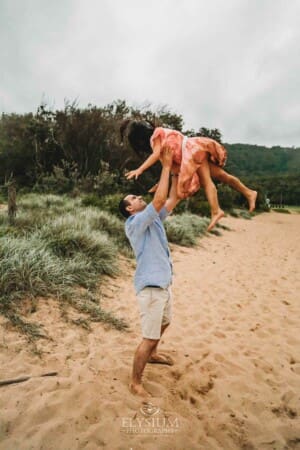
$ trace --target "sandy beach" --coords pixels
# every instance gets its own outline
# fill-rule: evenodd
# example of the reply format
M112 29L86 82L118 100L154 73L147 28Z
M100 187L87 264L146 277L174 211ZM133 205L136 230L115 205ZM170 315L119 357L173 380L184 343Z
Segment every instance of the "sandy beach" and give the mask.
M300 449L300 214L281 214L273 212L259 215L250 220L227 217L222 221L232 229L219 236L208 236L200 240L197 248L190 249L171 245L175 273L173 288L174 300L173 321L162 340L161 351L175 359L174 367L147 364L144 377L145 388L154 396L147 405L128 391L133 353L140 340L139 316L132 282L133 262L122 262L123 272L119 278L105 281L101 306L126 319L130 326L129 332L120 332L98 323L91 324L91 332L63 320L57 300L40 298L36 312L29 316L42 323L52 340L38 340L36 354L25 337L13 330L6 319L0 317L0 380L55 371L59 374L53 377L34 377L25 382L0 387L0 450L131 450L277 450Z

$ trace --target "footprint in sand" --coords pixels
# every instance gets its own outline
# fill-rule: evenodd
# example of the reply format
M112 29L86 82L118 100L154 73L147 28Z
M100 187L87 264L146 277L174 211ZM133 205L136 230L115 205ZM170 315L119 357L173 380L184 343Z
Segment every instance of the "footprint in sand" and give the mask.
M213 335L217 337L222 339L226 338L226 335L225 334L218 331L214 332Z

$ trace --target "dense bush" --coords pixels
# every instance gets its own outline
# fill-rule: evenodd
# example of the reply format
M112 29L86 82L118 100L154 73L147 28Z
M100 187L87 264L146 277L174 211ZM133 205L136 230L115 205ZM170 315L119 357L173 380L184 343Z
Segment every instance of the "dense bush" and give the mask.
M211 213L210 212L210 207L207 201L203 196L203 192L198 192L193 196L185 200L183 200L176 206L175 210L174 210L176 214L180 214L190 212L188 213L196 214L203 217L209 217Z
M197 237L205 234L208 225L210 221L207 217L199 217L195 215L188 213L184 213L182 214L169 217L165 222L165 226L168 239L170 242L185 246L192 246L196 245L197 241Z
M102 210L108 211L112 214L118 214L119 209L118 206L120 201L123 197L123 195L121 194L113 194L104 196L100 196L96 194L91 194L84 196L82 199L82 205L85 206L93 206L97 207Z

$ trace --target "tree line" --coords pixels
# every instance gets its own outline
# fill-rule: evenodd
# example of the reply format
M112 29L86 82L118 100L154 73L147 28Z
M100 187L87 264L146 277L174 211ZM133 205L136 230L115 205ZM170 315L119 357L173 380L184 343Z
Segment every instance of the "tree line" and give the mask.
M121 121L129 117L149 120L157 125L176 129L189 136L208 136L222 142L222 135L219 129L210 129L199 126L198 130L185 130L183 116L172 112L165 106L154 111L149 105L139 108L132 107L122 100L118 100L102 107L90 105L84 108L79 108L76 102L66 102L64 108L54 111L46 104L40 104L36 113L16 114L2 114L0 121L0 184L4 185L11 178L15 179L19 189L27 190L57 192L69 192L75 189L86 192L93 192L104 195L114 192L126 192L133 187L124 177L124 173L140 164L141 160L127 145L120 142L119 127ZM300 148L267 147L244 144L224 144L228 152L227 170L268 195L271 201L278 202L284 198L285 204L299 204L299 197ZM160 172L160 165L158 164L142 175L135 183L135 189L139 194L156 181ZM226 188L220 193L226 197ZM238 195L233 198L238 203Z

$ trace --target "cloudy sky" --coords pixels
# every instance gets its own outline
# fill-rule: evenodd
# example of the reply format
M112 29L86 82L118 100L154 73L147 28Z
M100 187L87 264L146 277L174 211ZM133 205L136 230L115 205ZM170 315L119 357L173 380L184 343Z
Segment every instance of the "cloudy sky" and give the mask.
M118 99L125 99L130 105L139 106L149 102L156 108L166 104L171 111L182 114L186 128L198 129L202 126L220 129L226 142L239 142L269 145L300 146L300 0L62 0L0 0L0 40L1 58L0 81L0 112L34 112L43 98L54 108L61 108L66 98L72 100L77 98L80 106L84 107L89 103L101 106Z

